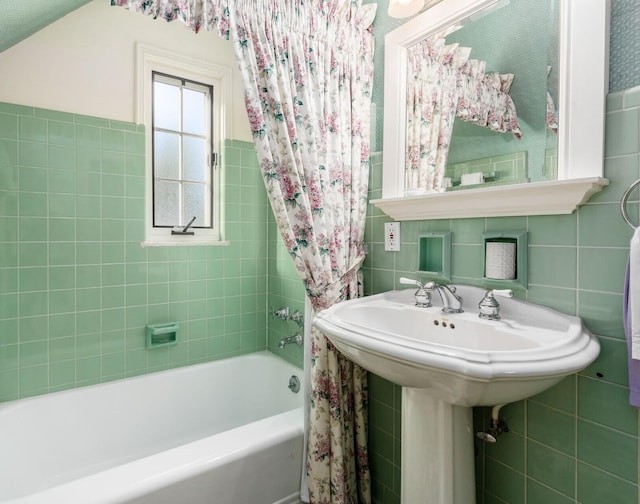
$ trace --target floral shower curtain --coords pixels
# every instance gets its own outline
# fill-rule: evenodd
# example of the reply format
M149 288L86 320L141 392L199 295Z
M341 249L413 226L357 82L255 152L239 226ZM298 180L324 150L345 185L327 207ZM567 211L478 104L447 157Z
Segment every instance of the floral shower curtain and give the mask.
M407 49L407 138L405 156L405 190L427 192L442 192L446 189L444 182L449 147L455 118L474 123L500 133L511 131L517 138L521 137L514 101L508 95L514 74L485 73L486 62L469 58L472 48L446 43L445 38L439 35L427 38Z
M239 14L236 46L245 85L245 99L259 160L278 227L315 310L324 309L341 300L359 296L358 276L364 253L363 244L369 169L369 118L373 69L373 38L370 29L375 13L375 5L360 6L360 1L340 0L307 3L302 0L253 0ZM370 503L369 475L366 448L366 372L340 355L320 331L311 329L311 401L307 464L309 495L311 503Z
M233 39L245 90L245 102L261 169L279 229L315 311L322 310L341 300L360 296L360 268L365 256L363 240L367 200L369 161L369 116L373 75L373 38L371 27L375 14L376 4L361 5L360 0L126 0L112 0L112 5L120 5L169 20L180 18L196 31L203 27ZM342 356L321 332L313 329L311 333L311 400L307 450L307 479L310 503L316 504L368 504L370 500L370 481L366 443L367 433L367 385L366 372Z
M445 45L445 39L440 37L431 37L407 49L408 76L407 81L407 146L405 160L405 190L423 189L427 192L442 192L446 189L443 184L450 141L453 128L458 98L457 78L459 70L469 57L470 48L459 48L457 44Z

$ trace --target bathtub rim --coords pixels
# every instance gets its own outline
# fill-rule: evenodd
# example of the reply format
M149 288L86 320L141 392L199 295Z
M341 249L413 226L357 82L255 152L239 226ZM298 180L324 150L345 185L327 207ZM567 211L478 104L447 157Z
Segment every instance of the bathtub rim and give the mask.
M304 406L297 406L276 414L171 448L147 455L131 461L27 494L0 497L0 504L21 504L59 502L74 502L72 497L79 491L94 488L98 479L106 481L101 487L102 495L83 504L98 504L124 498L132 498L136 495L140 496L178 481L204 473L218 465L240 459L256 450L303 435L304 427ZM62 396L84 394L91 394L91 390L126 383L131 380L153 380L157 375L198 373L198 369L238 359L261 359L275 360L279 366L302 377L303 370L269 350L264 350L176 367L108 381L0 403L0 417L30 402L51 402ZM270 436L253 437L249 446L245 440L256 429L261 429ZM218 453L213 454L212 443L217 443ZM158 462L149 464L151 458Z
M294 409L199 440L127 463L16 499L0 501L3 504L42 504L46 502L64 502L73 503L79 494L85 496L92 496L92 500L84 500L82 504L104 504L137 498L188 478L202 474L218 466L238 460L253 453L257 449L267 448L275 442L286 442L303 436L303 407ZM250 436L251 444L247 443L247 435L258 428L265 430L271 434L267 437ZM96 495L96 483L99 483L100 495ZM225 453L212 453L214 445L217 452L223 451Z
M206 367L215 363L223 363L230 360L235 359L252 356L264 356L270 359L273 358L295 370L300 373L299 377L303 376L303 369L269 350L262 350L254 352L224 357L191 364L187 363L173 367L151 371L130 376L112 379L102 382L76 386L71 388L49 392L44 392L40 394L14 399L4 401L0 401L0 417L3 413L3 410L22 402L31 402L37 400L52 400L57 397L73 393L74 392L87 391L91 389L118 383L124 383L131 380L151 378L158 375L165 374L173 372L178 373L186 373L201 367Z

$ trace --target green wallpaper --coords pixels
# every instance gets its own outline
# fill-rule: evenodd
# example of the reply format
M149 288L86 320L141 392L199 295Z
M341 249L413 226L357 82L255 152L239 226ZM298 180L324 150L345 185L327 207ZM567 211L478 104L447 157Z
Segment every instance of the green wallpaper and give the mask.
M640 66L638 62L640 55L640 32L637 28L640 21L640 3L636 0L616 0L611 2L610 47L609 91L620 91L640 85ZM388 0L364 0L363 3L377 3L377 12L373 27L375 42L374 64L375 68L373 92L372 99L376 106L378 120L375 125L377 146L381 149L383 138L383 128L384 106L383 94L384 72L384 41L386 34L411 19L397 19L389 17L387 13Z
M610 58L612 63L610 69L609 80L610 91L619 91L640 85L640 66L638 62L640 55L640 32L637 28L640 23L640 3L635 0L616 0L611 2Z
M480 443L476 466L479 504L629 504L638 500L638 413L628 402L626 351L622 322L622 289L631 230L620 217L619 201L627 186L640 176L640 87L609 95L606 122L606 147L605 174L611 184L572 215L420 221L401 222L401 251L385 253L383 243L383 223L390 219L371 205L367 222L367 238L370 252L365 264L365 287L370 294L401 287L397 281L400 276L418 277L418 233L425 231L452 231L452 282L489 286L482 281L482 233L488 231L529 231L529 289L515 292L522 298L582 317L589 329L599 336L602 349L597 361L581 373L569 377L553 388L528 400L508 405L502 411L512 430L494 445ZM370 376L371 462L375 504L400 503L400 388L376 376ZM374 156L370 187L370 199L381 197L381 155ZM488 423L490 410L476 407L474 414L478 430ZM628 209L637 215L638 197L634 194Z
M521 0L501 6L489 15L481 16L447 37L447 43L459 43L463 46L471 48L471 58L486 61L486 72L512 73L516 75L508 93L514 101L523 138L518 139L510 133L498 135L486 128L456 119L449 147L448 162L455 163L487 157L497 153L504 154L527 151L528 176L531 181L545 180L545 150L549 141L555 147L557 138L546 129L546 98L548 89L557 97L557 60L558 3L553 0ZM547 65L553 68L552 76L547 80Z
M140 247L144 232L144 130L134 124L2 103L0 107L0 400L14 399L262 349L266 348L267 242L267 201L252 144L227 140L224 145L223 168L227 247ZM144 346L144 325L175 320L181 325L176 346L147 350Z

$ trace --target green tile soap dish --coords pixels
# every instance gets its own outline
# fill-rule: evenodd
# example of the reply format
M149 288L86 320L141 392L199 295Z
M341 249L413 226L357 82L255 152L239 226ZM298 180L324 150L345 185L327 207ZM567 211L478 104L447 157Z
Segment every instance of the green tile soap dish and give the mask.
M170 323L146 325L146 348L156 348L176 344L177 342L177 333L180 325L176 322L172 322Z

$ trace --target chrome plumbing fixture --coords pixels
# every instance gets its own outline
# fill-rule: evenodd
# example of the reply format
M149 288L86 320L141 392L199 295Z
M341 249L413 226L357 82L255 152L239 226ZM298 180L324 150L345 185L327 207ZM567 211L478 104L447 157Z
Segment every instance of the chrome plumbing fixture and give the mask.
M425 289L429 291L437 291L441 297L443 305L442 312L447 313L461 313L464 311L462 307L462 298L456 294L456 286L448 286L439 284L433 281L424 284Z
M417 280L411 279L404 277L399 278L399 283L401 284L418 286L418 289L415 293L415 305L419 307L427 308L432 306L431 301L431 292L425 289L425 285L421 282Z
M292 392L297 393L300 391L300 381L299 379L296 375L292 375L289 380L288 387Z
M289 317L289 308L288 306L286 307L281 307L281 308L277 310L271 309L271 312L272 318L277 318L283 320L287 320Z
M284 306L276 310L272 308L270 312L272 317L273 318L277 318L284 321L292 321L296 323L301 330L304 328L304 314L297 310L290 314L290 309L288 306Z
M513 291L509 289L500 290L494 289L486 292L483 298L478 305L480 318L488 320L499 320L500 318L499 311L500 313L500 305L494 296L498 296L510 298L513 297Z
M499 419L499 411L503 405L497 405L492 408L492 413L491 426L488 430L477 432L476 436L483 441L491 443L496 443L498 437L503 433L509 433L509 428L505 419Z
M282 349L288 344L293 343L297 344L298 346L302 346L303 342L303 338L300 333L296 333L295 335L281 339L279 343L279 348Z
M300 329L304 329L304 316L299 310L295 310L287 319L296 323Z

